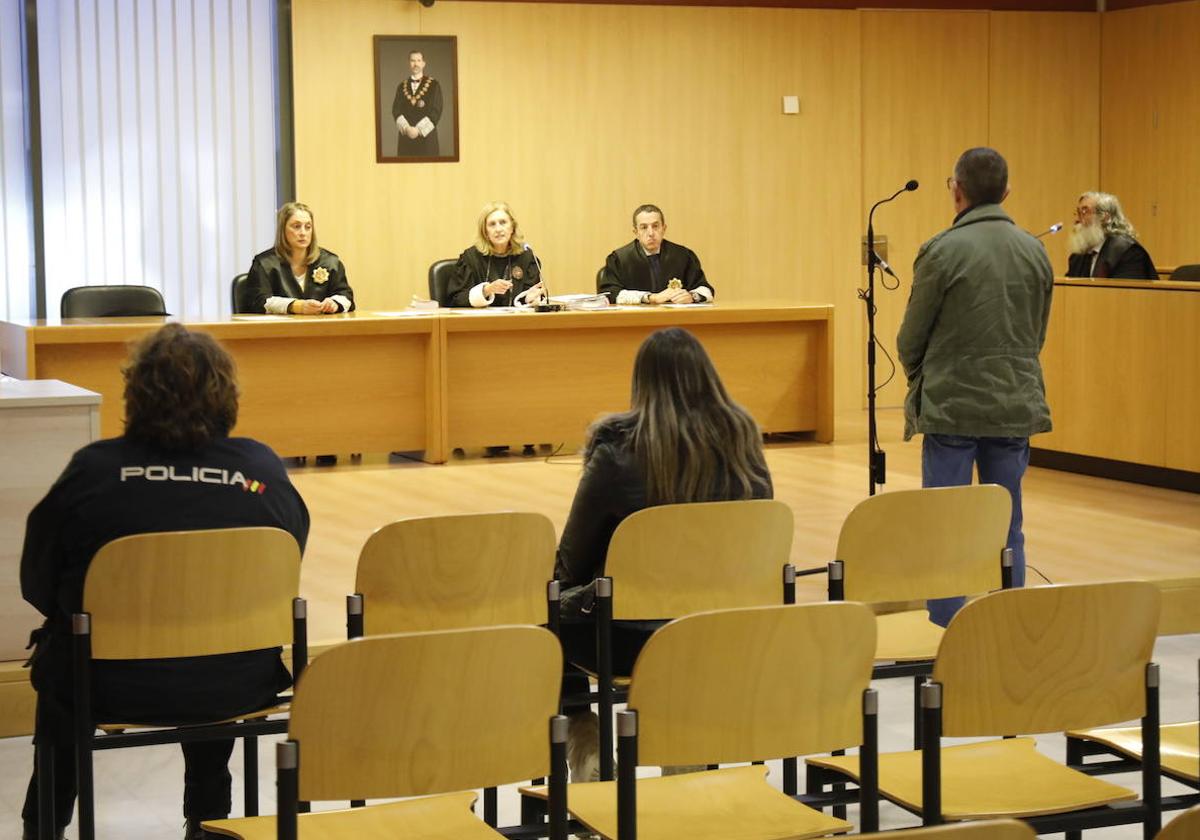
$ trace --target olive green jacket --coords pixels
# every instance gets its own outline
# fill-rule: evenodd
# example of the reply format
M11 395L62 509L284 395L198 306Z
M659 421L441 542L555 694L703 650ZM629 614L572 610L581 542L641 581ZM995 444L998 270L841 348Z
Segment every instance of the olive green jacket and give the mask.
M1037 239L1017 227L997 204L971 207L951 227L924 243L915 260L911 294L897 339L898 354L908 381L905 440L918 432L983 437L1025 437L1052 429L1039 356L1045 338L1052 293L1053 271L1044 247Z

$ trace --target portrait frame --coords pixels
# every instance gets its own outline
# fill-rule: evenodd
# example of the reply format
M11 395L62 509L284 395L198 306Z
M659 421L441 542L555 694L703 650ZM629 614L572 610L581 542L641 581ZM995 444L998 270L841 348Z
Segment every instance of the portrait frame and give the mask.
M430 163L459 161L459 131L457 37L440 35L375 35L373 39L377 163ZM425 64L423 75L433 83L416 88L402 88L410 78L410 55L419 51ZM413 131L418 136L408 137ZM430 147L436 143L436 152Z

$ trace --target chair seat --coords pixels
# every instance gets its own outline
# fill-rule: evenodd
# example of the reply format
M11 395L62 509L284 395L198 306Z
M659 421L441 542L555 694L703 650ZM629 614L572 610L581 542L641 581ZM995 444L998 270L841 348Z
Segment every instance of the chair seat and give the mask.
M639 779L637 785L638 836L643 840L675 840L684 836L693 840L755 838L759 840L778 840L806 838L850 831L853 825L802 805L766 783L767 768L760 766L739 766L673 776ZM573 784L568 787L568 811L591 830L609 838L617 837L616 782L594 782ZM522 792L545 799L546 787L522 787Z
M1160 748L1162 769L1164 773L1178 780L1195 784L1200 782L1200 720L1186 723L1167 724L1160 727ZM1068 731L1068 736L1102 744L1120 753L1139 761L1142 754L1142 736L1140 727L1136 727L1102 728Z
M253 720L257 720L279 714L287 714L290 709L290 702L284 702L259 710L220 720L186 725L166 725L131 723L109 723L97 724L97 728L107 734L121 733L132 730L174 729L186 729L190 726L211 726L229 724Z
M902 662L932 660L936 654L945 629L930 621L927 612L923 609L919 610L877 615L877 644L875 658L881 661Z
M475 816L471 808L478 796L472 791L462 792L382 804L359 808L301 814L298 819L299 836L307 840L389 840L400 837L410 840L494 840L502 836ZM274 816L205 821L202 828L211 833L248 840L277 840L276 820Z
M1037 752L1034 740L1029 737L950 746L942 748L942 811L946 820L975 819L1004 816L1027 817L1073 811L1137 798L1136 792L1073 770ZM888 799L916 813L920 813L922 800L921 751L880 754L880 792ZM839 771L858 780L858 756L831 756L807 759L809 764Z

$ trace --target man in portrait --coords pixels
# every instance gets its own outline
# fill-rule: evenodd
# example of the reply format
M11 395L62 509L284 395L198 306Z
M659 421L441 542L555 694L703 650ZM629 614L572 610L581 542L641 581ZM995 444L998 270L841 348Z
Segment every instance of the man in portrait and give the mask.
M409 52L410 76L398 85L391 110L398 129L397 157L437 157L440 153L437 125L441 117L443 108L443 95L438 81L425 75L425 59L422 50L414 49Z

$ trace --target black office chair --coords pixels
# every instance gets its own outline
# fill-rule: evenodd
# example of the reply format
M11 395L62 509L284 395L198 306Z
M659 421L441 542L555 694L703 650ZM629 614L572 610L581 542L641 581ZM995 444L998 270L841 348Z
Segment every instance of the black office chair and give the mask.
M245 294L245 290L248 285L248 273L243 273L234 277L231 284L231 312L234 314L244 314L253 312L251 308L241 302Z
M60 305L61 318L149 316L167 316L164 299L158 290L150 286L132 285L96 285L70 288L63 293Z
M443 259L434 262L429 268L428 277L428 283L430 299L435 301L441 306L448 306L448 291L449 283L456 265L456 259Z
M1174 281L1200 281L1200 264L1185 264L1177 267L1169 276L1169 280Z

